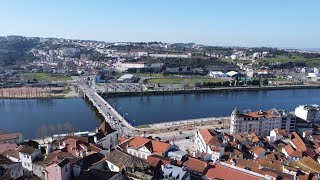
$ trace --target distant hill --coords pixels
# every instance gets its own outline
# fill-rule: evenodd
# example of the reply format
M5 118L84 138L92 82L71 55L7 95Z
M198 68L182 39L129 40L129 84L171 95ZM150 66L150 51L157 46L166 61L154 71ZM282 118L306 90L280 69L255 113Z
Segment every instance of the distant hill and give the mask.
M0 65L3 66L7 66L25 63L34 60L35 57L30 53L28 53L32 48L36 47L39 43L39 38L30 38L19 36L10 36L6 37L0 37Z

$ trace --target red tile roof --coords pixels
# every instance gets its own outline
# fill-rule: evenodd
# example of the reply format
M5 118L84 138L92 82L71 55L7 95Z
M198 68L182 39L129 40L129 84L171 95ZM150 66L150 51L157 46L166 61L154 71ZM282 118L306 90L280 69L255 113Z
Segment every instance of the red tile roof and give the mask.
M156 155L152 155L147 157L147 162L154 167L157 167L164 164L170 164L170 159L162 156Z
M212 179L221 179L230 180L234 179L243 180L260 180L263 178L250 174L234 169L233 168L218 164L215 165L215 166L211 168L206 172L205 176Z
M203 173L206 169L208 165L207 162L194 158L189 156L187 160L186 161L182 163L182 165L187 167L189 170L201 173Z
M205 143L210 146L211 145L216 145L221 143L218 136L219 135L216 131L208 129L201 129L203 130L199 130L199 132L201 135Z
M5 134L0 134L0 141L4 141L11 140L19 138L20 135L21 137L21 133L7 133Z
M253 147L249 150L255 154L257 154L257 155L262 153L265 152L265 149L262 148L258 146L255 146Z
M294 157L302 157L302 152L297 150L295 150L290 146L292 145L286 145L284 148L284 149L288 154L289 156Z
M306 151L306 146L302 139L300 137L296 132L292 132L292 135L293 139L291 141L297 148L298 149L302 151Z
M6 143L4 144L0 144L0 154L7 150L13 150L17 148L17 145L16 144L12 144Z
M137 136L129 140L128 145L128 147L130 147L134 149L137 149L143 146L144 146L149 149L152 153L155 153L161 155L165 153L170 146L170 144L168 143L158 141L149 139L147 138L145 138Z
M250 118L259 118L263 117L272 118L276 118L280 117L280 114L273 113L276 111L272 109L268 111L257 111L253 112L245 113L240 114L240 116Z

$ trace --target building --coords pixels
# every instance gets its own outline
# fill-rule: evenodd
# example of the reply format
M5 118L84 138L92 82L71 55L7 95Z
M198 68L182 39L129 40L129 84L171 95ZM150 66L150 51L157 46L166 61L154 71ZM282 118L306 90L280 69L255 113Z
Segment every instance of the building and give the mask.
M67 158L65 158L65 159L54 162L46 166L45 171L45 180L70 180L72 176L72 168L70 164L70 160Z
M63 140L59 147L60 150L61 148L61 151L71 153L73 156L81 158L85 157L94 153L98 153L102 151L102 149L91 143L89 143L83 139L85 139L86 138L72 137L68 137Z
M3 168L8 174L10 179L16 179L22 176L23 176L23 171L22 164L19 162L14 162L9 159L6 157L0 154L0 169ZM0 178L1 180L1 176L0 174Z
M255 77L267 78L271 78L274 77L274 71L272 70L257 70L255 74Z
M221 71L211 71L209 72L209 76L210 76L214 78L223 78L227 77L227 75Z
M195 144L197 152L204 153L208 154L203 158L206 160L211 160L215 161L220 159L224 154L225 150L224 145L223 147L224 139L223 134L211 129L204 129L197 131L195 135Z
M42 179L49 180L57 180L55 179L64 180L70 180L73 175L75 177L80 174L80 168L79 164L81 164L84 166L85 162L84 160L74 156L73 154L59 150L56 150L46 155L42 161L35 162L33 173Z
M40 149L36 149L25 145L19 150L19 157L21 164L22 162L22 167L30 172L32 172L33 168L33 162L42 157L41 151ZM27 173L26 171L25 173Z
M192 53L151 53L147 56L151 57L156 58L190 58L192 57Z
M281 115L282 116L281 121L281 129L285 129L286 131L291 132L295 131L296 125L296 115L292 112L287 111L283 110L279 110L279 112Z
M230 179L249 180L271 180L271 178L261 174L242 168L232 165L225 163L222 162L214 164L210 169L209 167L208 171L205 174L204 180L222 179Z
M124 83L133 83L137 81L139 79L137 77L131 74L126 74L117 79L117 82Z
M122 151L117 149L113 149L115 150L112 150L104 160L105 160L109 169L113 172L120 172L125 170L129 170L131 168L144 169L150 165L145 161L141 159Z
M158 141L142 137L137 136L127 140L119 145L125 149L126 149L127 153L140 158L145 159L150 155L157 154L157 155L166 156L169 151L177 150L175 146L168 143Z
M161 178L159 179L167 179L184 180L191 180L190 173L187 168L183 167L180 167L169 164L165 165L162 165L161 174Z
M96 131L94 136L93 134L94 143L99 145L109 150L112 147L116 145L117 145L118 140L118 136L117 131L113 129L110 125L110 124L105 121L103 121L103 122L97 130Z
M3 133L5 134L0 134L0 144L7 143L15 144L19 144L23 141L22 134L20 133Z
M260 111L244 113L240 113L237 109L237 108L232 112L231 116L230 131L231 134L244 133L254 133L258 135L259 136L267 136L270 131L276 128L280 129L281 128L282 118L281 114L275 109L272 109L268 111Z
M320 109L319 105L301 105L295 109L295 113L296 117L297 117L303 120L313 122L311 123L315 123L313 124L319 123L320 119Z
M264 157L266 152L264 148L257 146L252 147L249 151L253 156L254 158L255 159Z
M114 172L106 170L91 169L87 171L85 171L79 176L73 179L76 180L121 180L125 179L124 175L120 172Z

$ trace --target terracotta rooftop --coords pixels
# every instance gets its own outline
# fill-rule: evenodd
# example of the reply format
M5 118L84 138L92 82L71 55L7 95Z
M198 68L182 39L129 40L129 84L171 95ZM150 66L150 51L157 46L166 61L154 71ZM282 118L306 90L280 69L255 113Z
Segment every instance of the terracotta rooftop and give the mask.
M147 138L137 136L127 141L128 145L128 147L135 149L139 149L140 147L145 146L148 150L149 148L150 152L155 153L161 155L165 153L170 146L170 144L168 143L158 141L149 139Z
M20 149L22 150L19 150L20 153L27 154L31 155L33 153L37 150L39 150L32 147L30 147L26 145L25 145Z
M253 152L253 153L258 155L259 154L265 152L265 149L258 146L255 146L251 148L250 151Z
M199 173L203 173L206 169L208 165L207 162L194 158L189 156L187 160L182 163L182 166L186 166L189 170L194 171Z
M278 114L276 110L272 109L268 111L258 111L246 113L241 113L240 115L241 117L250 118L260 118L264 117L269 118L276 118L280 117L280 116L279 112Z
M221 143L221 141L218 136L219 135L218 132L215 131L210 129L201 129L203 130L199 130L199 132L201 135L204 141L207 145L216 145Z
M170 158L165 157L157 155L151 155L147 157L147 161L151 166L156 167L157 167L163 164L170 164Z
M298 149L302 151L306 151L306 144L304 142L296 132L292 132L292 135L293 139L291 139L291 141L297 148Z
M17 148L17 145L16 144L12 144L6 143L4 144L0 144L0 154L7 150L12 150Z
M227 180L231 179L248 180L260 180L263 178L247 173L225 166L218 164L214 165L216 166L210 168L205 174L205 175L207 178L216 179L223 179Z
M287 152L289 156L294 157L302 157L302 152L297 150L295 150L290 146L292 145L286 145L284 148L286 152Z
M4 134L0 134L0 141L4 141L11 140L19 138L20 135L21 137L21 133L6 133Z

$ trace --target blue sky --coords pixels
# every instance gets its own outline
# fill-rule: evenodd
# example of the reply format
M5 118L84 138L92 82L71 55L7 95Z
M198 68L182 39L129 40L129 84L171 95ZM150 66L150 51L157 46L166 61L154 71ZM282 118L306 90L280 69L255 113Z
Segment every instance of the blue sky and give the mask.
M262 46L308 48L320 48L320 13L319 9L320 5L319 0L232 0L50 0L7 0L0 2L0 36L7 35L17 35L47 37L57 37L77 39L85 39L100 40L112 42L119 41L146 41L179 42L192 42L210 45L233 46Z

